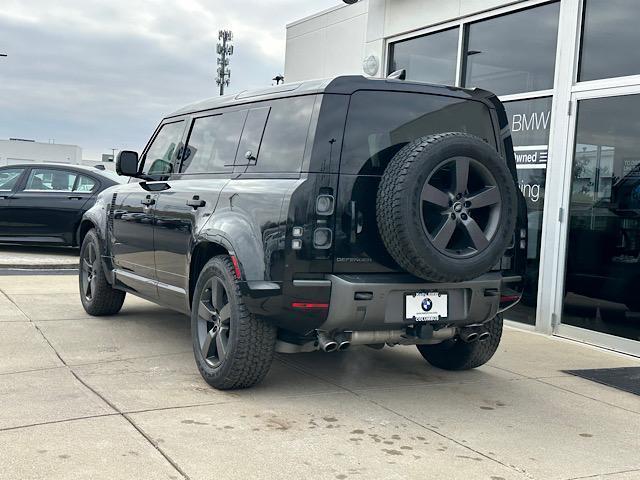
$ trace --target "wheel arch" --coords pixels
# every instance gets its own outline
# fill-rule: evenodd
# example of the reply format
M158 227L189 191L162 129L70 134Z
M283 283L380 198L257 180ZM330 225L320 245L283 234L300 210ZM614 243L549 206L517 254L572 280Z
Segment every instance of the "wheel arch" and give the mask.
M238 265L233 252L228 245L224 245L220 240L214 241L208 239L204 239L195 245L190 257L189 274L189 306L191 306L196 284L201 271L209 260L218 255L230 255L234 261L234 265Z
M76 236L76 246L79 247L81 246L87 233L92 229L97 229L96 224L91 220L83 218L80 223L77 229Z

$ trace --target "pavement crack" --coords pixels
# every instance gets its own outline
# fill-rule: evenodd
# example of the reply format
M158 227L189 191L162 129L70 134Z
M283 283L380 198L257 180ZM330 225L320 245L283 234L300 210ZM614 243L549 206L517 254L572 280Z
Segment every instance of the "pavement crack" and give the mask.
M611 472L601 473L584 476L576 477L571 477L565 480L585 480L595 478L599 479L606 476L623 474L630 473L640 472L640 469L631 469L627 470L617 471Z
M102 400L120 416L124 419L149 443L185 480L190 480L190 478L187 474L149 435L139 426L135 422L128 414L121 411L116 405L101 394L86 382L75 372L71 368L70 370L73 376L84 386Z
M33 423L29 424L19 425L11 427L6 427L0 428L0 432L2 432L40 426L78 421L90 419L107 417L112 416L116 416L119 414L116 412L112 413L100 414L78 417L64 419Z

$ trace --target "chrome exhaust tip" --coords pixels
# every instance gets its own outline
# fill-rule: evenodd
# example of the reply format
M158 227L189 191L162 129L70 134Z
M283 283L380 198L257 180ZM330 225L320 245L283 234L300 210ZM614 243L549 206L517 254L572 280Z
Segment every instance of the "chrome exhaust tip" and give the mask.
M343 332L337 335L336 334L335 340L337 343L337 350L339 351L343 351L348 349L351 345L351 338L349 334Z
M459 333L460 338L465 342L467 343L471 343L479 339L479 333L473 329L469 328L465 328L467 329L462 329Z
M491 334L487 331L486 330L479 333L477 339L479 342L483 342L488 340L490 338Z
M318 342L321 349L325 352L329 353L338 350L338 343L334 340L330 338L324 333L318 333Z

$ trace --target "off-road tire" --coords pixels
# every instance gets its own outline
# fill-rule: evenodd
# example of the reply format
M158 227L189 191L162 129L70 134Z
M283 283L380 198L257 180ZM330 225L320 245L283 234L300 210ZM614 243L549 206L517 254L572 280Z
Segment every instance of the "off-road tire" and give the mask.
M500 260L511 242L516 223L518 193L513 177L505 162L494 148L479 138L465 133L449 132L419 138L403 147L392 159L385 170L377 193L376 206L377 224L384 244L388 252L401 268L418 277L436 282L456 282L470 280L488 271ZM439 251L428 238L421 223L423 213L420 193L430 174L446 160L460 156L472 158L484 166L495 179L500 195L500 221L487 247L476 255L463 258L452 258Z
M499 345L501 338L503 326L503 320L501 315L499 315L484 324L490 333L490 337L485 341L477 341L470 343L466 343L457 337L434 345L418 345L417 348L426 361L438 368L446 370L469 370L483 365L489 361L495 353Z
M277 328L273 324L250 313L243 300L233 264L229 256L221 254L211 259L203 268L198 278L193 297L191 317L191 329L194 354L197 366L202 376L207 383L217 389L224 390L248 388L260 383L268 373L274 357ZM231 308L231 314L228 347L225 359L216 368L205 361L198 342L197 324L198 320L198 306L204 286L213 276L217 276L225 288Z
M121 309L126 296L126 292L115 289L109 284L106 278L100 256L101 250L97 234L94 228L87 232L84 238L80 250L79 286L81 302L86 312L93 316L104 316L117 314ZM92 285L90 298L84 290L83 277L83 262L89 248L93 248L97 255L97 261L93 262L91 267L94 279Z

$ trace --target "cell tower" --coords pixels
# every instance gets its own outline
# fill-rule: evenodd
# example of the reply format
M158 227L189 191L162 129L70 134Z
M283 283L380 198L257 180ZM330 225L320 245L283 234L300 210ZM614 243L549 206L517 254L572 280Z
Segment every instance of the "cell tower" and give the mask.
M220 89L220 95L224 95L224 87L229 86L231 73L229 66L229 58L233 53L234 47L230 43L233 39L233 33L229 30L220 30L218 39L222 41L217 44L217 72L216 83Z

